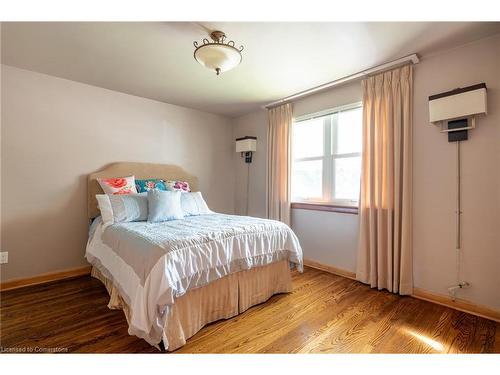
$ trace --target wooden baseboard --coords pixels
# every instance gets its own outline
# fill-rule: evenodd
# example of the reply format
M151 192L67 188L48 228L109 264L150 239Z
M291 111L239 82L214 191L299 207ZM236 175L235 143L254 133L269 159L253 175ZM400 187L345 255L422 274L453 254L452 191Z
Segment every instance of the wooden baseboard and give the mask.
M491 309L487 307L473 303L469 301L462 299L457 298L454 302L451 297L431 292L418 288L414 288L413 291L412 297L416 298L441 305L472 314L478 316L499 322L500 322L500 311Z
M418 288L414 288L413 291L412 297L434 303L478 316L495 321L500 322L500 311L494 310L487 307L476 304L466 300L460 299L452 300L451 297L434 293ZM313 268L351 279L356 280L356 274L353 272L341 269L314 261L307 259L303 260L304 265Z
M49 282L61 280L74 277L83 276L89 274L91 270L91 266L84 266L82 267L74 268L66 270L59 271L48 273L26 278L23 278L5 281L0 283L0 291L4 291L16 289L24 287L47 283Z
M355 280L357 275L353 272L345 270L328 265L323 264L312 260L307 259L303 259L303 265L313 268L334 274L340 276Z

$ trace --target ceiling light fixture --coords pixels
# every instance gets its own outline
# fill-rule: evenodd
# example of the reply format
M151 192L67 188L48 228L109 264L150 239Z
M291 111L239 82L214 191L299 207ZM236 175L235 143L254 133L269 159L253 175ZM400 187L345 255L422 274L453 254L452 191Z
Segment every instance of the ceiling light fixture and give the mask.
M240 45L239 49L235 47L235 41L230 40L226 43L225 41L226 37L225 33L221 31L214 31L209 35L213 41L211 42L206 38L203 39L200 46L197 41L193 42L195 48L194 57L200 64L207 68L215 71L218 76L220 73L228 71L234 68L242 62L242 53L244 47Z

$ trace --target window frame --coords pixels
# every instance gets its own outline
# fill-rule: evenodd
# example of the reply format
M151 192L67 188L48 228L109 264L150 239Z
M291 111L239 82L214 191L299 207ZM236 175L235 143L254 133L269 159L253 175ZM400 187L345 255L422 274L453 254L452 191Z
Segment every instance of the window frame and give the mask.
M323 155L319 156L298 158L292 158L291 171L293 177L293 168L296 162L322 160L322 197L303 199L292 197L292 208L307 209L319 209L329 211L336 211L335 208L340 208L339 212L352 213L356 210L359 204L359 200L337 199L333 197L335 182L335 175L334 170L336 160L344 158L355 157L361 157L362 152L346 153L337 153L337 147L336 136L338 129L338 116L340 112L345 111L362 108L362 102L356 102L351 104L345 105L314 113L301 116L294 118L292 126L299 122L310 120L324 116L323 123ZM330 210L323 209L328 206L333 208ZM352 208L353 210L344 210L341 208Z

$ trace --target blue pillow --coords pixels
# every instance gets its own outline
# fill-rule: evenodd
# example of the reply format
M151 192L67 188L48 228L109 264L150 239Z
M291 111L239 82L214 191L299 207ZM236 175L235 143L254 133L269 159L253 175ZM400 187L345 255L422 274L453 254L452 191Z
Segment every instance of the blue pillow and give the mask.
M164 191L169 190L166 186L164 181L160 179L137 179L135 180L136 188L138 193L146 192L153 189L163 190Z
M147 192L148 204L148 222L157 222L175 220L185 218L181 206L181 191L161 191L163 190L152 189Z

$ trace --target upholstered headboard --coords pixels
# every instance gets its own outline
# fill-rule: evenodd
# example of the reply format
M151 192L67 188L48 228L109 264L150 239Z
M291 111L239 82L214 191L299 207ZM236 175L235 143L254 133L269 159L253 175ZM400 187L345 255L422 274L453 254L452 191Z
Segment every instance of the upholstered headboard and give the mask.
M89 174L88 179L88 217L92 219L100 215L95 194L103 194L103 191L96 179L99 178L107 178L124 177L134 175L137 179L160 178L166 180L177 180L186 181L191 185L191 190L198 191L198 181L196 177L189 174L180 167L174 165L130 162L116 162L108 165L96 172Z

